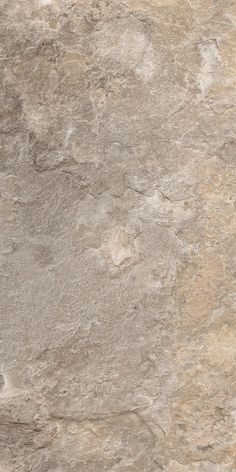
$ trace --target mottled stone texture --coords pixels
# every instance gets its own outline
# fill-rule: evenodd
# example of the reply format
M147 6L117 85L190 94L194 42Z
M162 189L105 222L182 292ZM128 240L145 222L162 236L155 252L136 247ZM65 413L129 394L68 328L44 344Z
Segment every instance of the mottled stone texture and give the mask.
M236 295L236 222L235 218L236 162L236 1L230 0L0 0L0 58L1 62L0 125L1 284L0 357L0 472L236 472L236 321L235 317Z

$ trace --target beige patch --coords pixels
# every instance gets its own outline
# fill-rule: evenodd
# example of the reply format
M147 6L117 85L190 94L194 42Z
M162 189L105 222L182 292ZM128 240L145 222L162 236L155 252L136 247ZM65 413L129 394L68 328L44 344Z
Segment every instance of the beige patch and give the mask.
M210 333L207 338L207 356L210 362L213 364L224 367L224 369L230 370L235 367L236 353L236 336L235 329L225 324L221 329Z
M178 282L178 294L182 303L182 315L181 324L184 326L191 324L191 328L199 328L199 323L210 319L212 312L218 305L218 287L221 282L221 276L223 272L221 261L217 261L215 257L205 253L200 257L196 258L193 264L188 264L179 277Z
M145 52L144 50L142 59L138 65L136 66L135 71L138 76L146 82L148 82L153 77L155 70L155 57L152 45L149 45Z
M198 80L202 93L207 93L214 82L214 78L216 67L219 61L218 47L215 40L210 40L201 44L199 47L202 60L202 64L200 70L198 74Z
M181 464L173 460L173 461L171 460L166 469L166 472L188 472L189 470L188 466Z
M38 0L38 3L44 6L47 5L51 5L53 2L53 0Z
M144 1L144 2L140 0L129 0L127 3L130 7L135 8L141 8L146 5L147 6L160 7L175 6L179 4L181 0L160 0Z
M207 11L213 9L215 5L215 0L188 0L188 2L191 8L197 11Z
M114 265L118 267L122 265L129 265L136 261L137 257L137 252L136 254L135 246L133 241L134 237L128 234L123 227L118 227L114 232L103 248L105 255L109 257Z

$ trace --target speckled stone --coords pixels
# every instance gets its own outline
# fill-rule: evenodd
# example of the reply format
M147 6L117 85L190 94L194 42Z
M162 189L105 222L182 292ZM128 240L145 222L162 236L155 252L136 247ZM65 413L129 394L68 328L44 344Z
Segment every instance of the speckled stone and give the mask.
M0 359L0 472L236 472L236 218L236 1L229 0L0 0L0 156L0 272L1 276Z

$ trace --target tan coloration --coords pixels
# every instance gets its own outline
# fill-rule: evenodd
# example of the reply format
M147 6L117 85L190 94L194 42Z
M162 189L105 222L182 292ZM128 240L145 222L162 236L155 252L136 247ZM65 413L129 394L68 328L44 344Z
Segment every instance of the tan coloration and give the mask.
M191 264L188 264L181 272L178 281L177 292L181 302L182 308L182 314L180 323L184 326L189 325L200 329L206 322L211 323L213 312L219 306L220 300L224 286L224 280L229 286L233 279L227 273L227 263L225 254L219 251L218 257L215 256L214 245L220 244L226 229L229 235L234 233L236 225L236 220L234 210L233 188L235 184L234 181L234 172L224 167L219 159L213 158L198 170L198 177L199 181L198 192L204 200L206 207L206 214L207 218L202 237L202 249L199 254L192 259Z
M144 7L153 7L157 8L164 7L174 7L178 5L180 1L181 0L150 0L152 1L144 0L145 1L137 0L128 0L130 1L126 2L131 8L139 9L140 7L141 9Z
M198 194L203 199L206 210L207 220L203 229L201 251L180 271L176 291L180 306L179 330L175 344L176 360L182 385L181 393L173 407L173 428L168 437L169 441L173 448L181 439L187 442L191 447L186 447L185 461L193 460L226 463L235 446L235 429L228 409L227 398L235 395L235 377L234 368L236 347L235 342L235 330L234 313L227 314L228 306L224 306L224 301L235 292L235 275L233 271L229 271L232 261L228 253L231 248L231 236L234 241L235 227L234 201L232 191L235 184L233 169L227 168L219 158L212 158L198 168ZM183 342L183 335L184 331L188 337L189 342ZM226 238L229 238L228 252L225 247ZM228 324L224 324L224 319L228 320ZM224 470L222 463L219 470ZM233 247L231 254L235 255Z
M181 325L186 329L189 324L192 329L198 329L208 321L210 321L213 311L217 308L219 302L218 297L221 280L223 268L222 262L217 260L205 251L201 255L201 256L193 260L192 264L188 264L184 271L181 274L179 278L179 286L178 295L182 306Z
M233 472L236 468L236 382L235 367L236 345L236 218L236 135L235 42L236 8L231 0L29 0L13 1L1 0L0 92L0 293L0 471L10 472Z
M211 364L216 365L220 367L225 370L232 370L235 363L236 353L236 339L235 330L229 326L225 325L216 332L210 332L207 341L207 355L209 360Z

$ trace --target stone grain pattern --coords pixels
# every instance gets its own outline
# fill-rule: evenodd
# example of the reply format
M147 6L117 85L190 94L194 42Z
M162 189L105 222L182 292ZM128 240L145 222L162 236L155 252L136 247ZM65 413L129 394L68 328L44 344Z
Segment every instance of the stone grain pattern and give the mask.
M236 236L236 2L231 0L0 0L0 138L1 274L0 363L0 472L236 472L236 318Z

